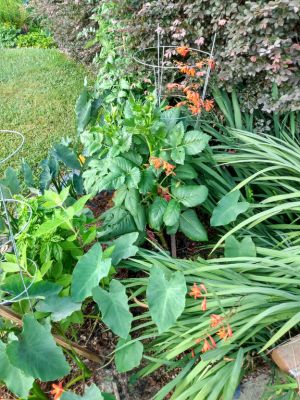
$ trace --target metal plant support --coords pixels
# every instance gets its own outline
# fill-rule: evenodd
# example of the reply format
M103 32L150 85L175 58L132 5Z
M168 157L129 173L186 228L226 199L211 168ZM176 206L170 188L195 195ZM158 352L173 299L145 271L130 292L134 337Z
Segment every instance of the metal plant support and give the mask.
M150 47L137 51L133 58L138 63L143 66L153 70L154 81L159 106L161 103L163 92L163 80L165 71L170 70L177 70L179 67L172 65L167 65L166 58L166 50L176 49L178 46L165 45L161 43L161 30L158 26L157 33L157 43L156 47ZM214 57L214 52L216 37L216 32L213 38L211 50L210 52L203 51L199 49L189 48L194 52L204 55L213 61ZM206 98L207 90L211 72L211 65L209 64L206 69L205 78L204 84L201 96L203 101ZM153 51L153 50L157 52L155 57L156 61L150 62L145 61L142 57L142 55L149 51ZM191 67L195 67L192 64Z
M26 279L28 276L26 269L22 267L17 247L16 240L27 228L32 217L32 210L29 204L22 200L18 200L7 194L9 191L4 189L0 183L0 215L3 215L3 220L8 232L3 242L0 241L0 275L1 273L1 262L5 261L5 254L14 254L16 264L18 265L19 273L23 288L24 289L13 297L4 298L6 300L0 301L0 305L8 304L19 301L20 299L26 297L29 303L31 307L30 299L28 291L34 282L37 270L37 265L32 260L28 260L34 265L35 271L34 276L30 280ZM18 232L14 233L12 226L11 217L9 209L10 205L16 205L19 204L26 206L28 209L29 216L28 220ZM0 137L5 135L13 137L13 142L17 144L10 154L0 160L0 166L18 153L24 145L25 139L22 133L10 130L0 130Z

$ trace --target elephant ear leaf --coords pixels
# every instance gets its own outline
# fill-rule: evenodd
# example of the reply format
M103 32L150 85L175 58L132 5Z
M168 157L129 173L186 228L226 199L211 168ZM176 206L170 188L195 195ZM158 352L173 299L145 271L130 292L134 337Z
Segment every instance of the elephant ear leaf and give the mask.
M187 291L186 283L184 275L178 271L167 276L164 270L158 267L152 267L147 290L147 298L150 314L153 320L156 324L158 328L158 332L161 333L167 331L176 321L183 312L185 305L185 298Z
M51 333L51 328L50 324L43 325L36 320L33 315L28 314L23 317L23 330L18 339L18 340L10 342L7 346L7 354L11 364L22 371L26 376L30 376L44 382L60 379L69 373L70 368L64 356L62 349L57 346Z
M249 209L250 205L247 201L239 201L240 195L241 195L239 190L234 191L229 193L224 196L220 201L214 210L212 215L211 222L211 226L224 226L230 223L235 221L239 215L245 212Z
M91 386L87 388L83 396L80 396L74 393L70 392L67 391L62 394L61 399L62 400L104 400L103 396L102 396L101 392L95 384L92 384Z

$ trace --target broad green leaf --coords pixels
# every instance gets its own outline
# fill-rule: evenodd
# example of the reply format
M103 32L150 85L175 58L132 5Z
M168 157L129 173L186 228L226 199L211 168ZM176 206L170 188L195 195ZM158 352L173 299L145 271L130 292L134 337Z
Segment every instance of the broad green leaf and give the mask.
M144 206L140 204L140 205L137 212L133 217L135 223L139 232L144 232L145 230L147 221L146 220L146 214Z
M205 228L199 220L197 215L195 211L193 210L187 210L181 214L180 219L180 231L186 235L189 239L196 241L206 241L208 240L207 233Z
M44 236L46 236L53 233L59 227L66 222L64 218L60 217L56 217L56 218L49 220L48 220L39 226L38 225L38 229L35 231L34 236L38 238Z
M25 160L22 160L22 164L21 167L24 178L24 180L25 184L29 187L34 187L34 183L33 174L32 170L29 165Z
M240 195L240 191L236 190L229 193L222 198L216 207L213 211L211 219L211 226L223 226L228 224L236 220L236 219L240 214L245 212L249 209L250 205L248 202L243 201L239 202Z
M185 160L185 149L183 147L179 147L174 149L171 151L171 158L175 163L183 165Z
M94 384L91 385L91 386L87 388L83 396L80 396L74 393L70 392L67 391L62 394L61 399L62 400L104 400L104 399L98 387Z
M163 112L161 116L162 121L164 122L169 132L173 132L172 131L176 125L180 116L181 111L180 108L173 108Z
M243 348L240 348L237 354L231 374L229 380L223 393L223 399L226 400L231 400L234 398L235 392L240 382L240 378L242 370L243 363L244 357L244 352Z
M198 205L203 203L207 198L208 194L208 190L206 186L202 185L180 185L182 186L172 188L172 193L176 198L177 200L187 207L194 207Z
M6 353L6 347L7 345L0 341L0 379L14 395L19 396L17 397L27 398L34 381L34 377L27 376L19 369L15 367L11 364L9 359Z
M26 376L31 376L44 382L56 380L61 378L69 373L70 368L65 358L62 350L56 344L51 333L51 328L50 324L43 325L36 321L33 315L26 314L23 319L23 329L17 341L14 341L7 345L7 354L10 361L14 366L22 370Z
M131 324L133 317L129 310L128 299L125 288L120 282L116 280L112 280L108 292L99 287L93 288L93 299L97 304L101 312L103 321L114 333L122 338L127 338L131 328Z
M232 235L225 240L225 251L224 253L226 258L237 257L256 257L256 248L251 236L247 236L243 238L240 243L233 235Z
M81 212L85 206L86 204L90 199L92 195L90 194L83 196L70 206L69 208L72 208L75 215Z
M138 251L138 247L133 244L138 240L139 233L137 232L132 232L134 233L129 233L122 236L118 238L111 243L114 248L112 255L112 263L115 267L122 259L126 259L130 257L135 256Z
M12 167L8 167L5 172L5 178L1 180L0 179L0 184L8 188L11 194L14 195L20 193L20 183L18 178L17 173Z
M77 100L75 110L76 114L77 130L77 134L80 135L85 129L90 120L92 108L92 102L90 98L89 100L89 96L87 84L87 79L85 79L84 84L84 88Z
M197 172L191 164L183 164L185 165L180 165L176 167L176 177L177 179L186 180L190 180L194 179L198 176Z
M101 279L108 276L111 265L111 259L103 259L103 254L101 245L97 242L87 253L82 256L76 265L74 269L72 277L71 292L72 299L76 302L80 302L84 300L88 297L92 295L92 289L96 287L100 283Z
M185 306L185 298L187 291L184 275L178 271L167 276L164 270L158 267L154 266L151 270L150 276L147 288L147 298L150 314L153 320L156 324L158 328L158 332L161 333L167 331L176 321L183 311Z
M147 169L141 172L141 179L139 185L139 189L140 193L145 194L152 191L155 183L155 180L153 172L148 169Z
M113 198L113 203L114 201L115 206L120 207L123 203L127 194L127 190L126 186L124 186L115 191Z
M58 285L57 283L46 281L39 281L32 284L32 280L24 275L22 281L20 274L15 274L5 278L4 283L0 287L2 291L9 293L13 297L18 296L19 300L29 297L30 298L36 298L43 299L49 296L58 294L62 290L62 286ZM27 289L27 293L23 293L25 290L24 283ZM22 292L22 296L19 296Z
M129 188L137 188L139 183L141 179L141 175L140 171L138 167L135 167L131 169L126 178L126 184L127 184Z
M143 352L143 344L139 341L131 342L131 338L130 336L126 339L120 338L116 347L115 360L116 367L118 372L121 373L127 372L139 366L142 358Z
M51 319L55 322L60 321L71 315L73 312L81 310L81 303L74 303L70 297L61 297L57 296L52 296L48 297L44 300L39 302L36 306L36 310L42 312L51 313Z
M163 217L168 203L165 199L160 197L156 197L154 201L149 208L148 219L150 227L156 230L157 231L159 231L163 222Z
M73 169L79 170L81 169L81 165L76 154L68 147L62 144L56 144L55 146L54 144L55 153L58 159L62 161L68 168Z
M181 208L179 203L176 200L172 199L168 202L168 204L163 216L163 221L165 224L165 225L170 227L175 225L179 222L180 212Z
M208 144L210 139L210 136L200 131L192 130L194 131L188 131L185 135L183 143L186 153L186 154L191 155L195 155L201 153L205 148Z
M19 264L11 262L0 262L0 270L1 270L7 273L11 273L18 272L20 271L20 267Z
M172 226L168 226L166 227L166 231L168 235L175 235L177 232L179 228L179 219L178 222Z
M138 210L141 206L141 200L140 195L137 189L136 189L133 188L128 190L125 199L125 207L130 213L133 216L137 215L138 211Z
M0 233L4 232L6 229L6 224L4 218L3 219L0 215Z

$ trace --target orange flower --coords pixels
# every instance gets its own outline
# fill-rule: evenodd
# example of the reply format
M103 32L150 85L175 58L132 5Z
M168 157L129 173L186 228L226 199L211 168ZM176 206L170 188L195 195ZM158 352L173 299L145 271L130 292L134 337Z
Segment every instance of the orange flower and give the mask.
M232 330L229 324L226 329L224 326L217 332L217 336L218 335L220 339L224 339L225 342L228 338L229 338L233 336Z
M203 283L201 283L200 286L201 290L202 290L206 293L208 293L207 289Z
M213 70L215 66L215 61L212 59L208 59L207 62L209 68Z
M193 115L199 114L201 112L201 108L196 106L190 105L189 108Z
M214 101L212 100L205 100L204 105L205 111L209 112L214 106Z
M203 339L199 338L198 339L197 338L195 342L197 343L195 344L200 344L202 340Z
M212 336L208 335L209 338L211 342L213 348L216 348L217 346L216 342L215 341Z
M204 344L202 349L202 353L204 353L212 349L214 348L210 345L210 344L206 338L204 341Z
M210 326L213 328L217 327L218 326L222 323L224 318L219 315L213 314L209 317L211 318L211 322Z
M81 165L83 165L84 164L86 159L83 155L79 155L79 160Z
M198 287L196 283L194 283L190 293L188 294L192 297L194 297L194 299L201 298L202 296L201 289L202 288Z
M202 61L200 61L196 63L196 67L200 69L202 69L204 65L204 62Z
M187 75L194 77L196 74L196 70L192 67L190 67L185 65L185 66L180 67L180 72L181 72Z
M192 358L195 358L195 352L193 348L192 347L191 354Z
M163 161L163 165L162 166L165 171L165 172L167 176L172 175L176 175L174 171L173 171L176 167L173 165L165 161Z
M178 103L177 102L176 107L180 107L185 105L188 103L185 101L183 101Z
M63 387L62 386L62 382L59 382L59 384L52 384L52 386L53 390L50 391L51 395L55 397L54 398L53 400L59 400L61 397L64 391Z
M154 157L150 157L149 161L151 165L153 165L155 169L159 169L163 166L163 162L165 162L160 158Z
M182 56L185 57L189 54L190 50L188 47L184 46L176 48L177 53Z
M173 106L168 105L168 106L165 107L165 110L169 110L175 107Z
M177 83L168 83L166 86L167 90L172 91L170 90L178 89L182 89L182 85L181 85Z
M208 310L207 309L207 302L206 297L205 297L202 302L201 306L201 310L204 311Z

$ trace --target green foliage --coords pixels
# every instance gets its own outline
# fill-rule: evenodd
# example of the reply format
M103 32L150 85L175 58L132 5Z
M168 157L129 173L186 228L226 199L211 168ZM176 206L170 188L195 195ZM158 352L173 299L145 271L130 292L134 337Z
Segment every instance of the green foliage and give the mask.
M139 366L142 358L143 352L143 344L139 341L131 342L131 338L130 336L126 339L120 338L116 348L115 361L118 372L123 373L131 370Z
M62 378L64 376L71 370L66 360L61 349L57 347L51 333L51 329L50 325L42 325L35 320L34 316L30 315L25 315L23 320L24 324L23 330L18 340L16 341L12 341L7 347L7 354L10 361L13 365L21 370L27 376L36 378L42 381L51 381ZM47 362L45 362L45 355L46 357Z
M104 398L101 393L97 386L94 384L91 385L91 386L86 389L84 395L82 396L69 392L64 392L61 397L61 400L104 400Z
M114 201L114 207L102 216L104 221L100 234L104 238L115 234L115 228L123 224L122 233L133 231L144 232L147 225L158 232L171 227L174 235L178 229L180 220L184 220L188 208L198 206L206 201L208 194L207 187L198 184L197 179L198 175L192 166L193 156L198 155L208 146L209 136L200 130L193 130L188 118L185 126L180 120L180 110L163 111L157 104L152 95L143 100L130 95L127 101L120 105L117 99L114 106L103 106L99 108L97 120L81 134L81 140L84 147L84 153L87 157L86 167L83 175L85 187L88 192L96 193L105 190L115 190ZM201 235L191 232L183 227L182 231L193 240L207 240L205 229L201 224L196 222L198 231L201 225ZM86 98L87 104L92 100ZM177 167L180 173L177 178ZM81 104L83 111L85 106Z
M25 35L22 35L18 36L17 41L17 47L21 48L23 47L27 47L38 48L47 49L52 48L56 46L55 43L54 39L50 36L48 36L45 32L41 31L39 32L30 32Z
M220 226L227 225L232 222L235 221L238 216L242 213L246 212L249 208L249 203L244 201L240 202L239 201L240 196L240 192L237 190L230 193L223 197L214 210L212 215L211 222L211 226Z
M18 35L20 34L20 29L14 27L9 24L1 24L0 22L0 48L12 48L16 47Z
M0 24L4 24L7 23L18 28L22 28L25 23L28 17L27 14L25 7L22 1L23 0L0 0Z

